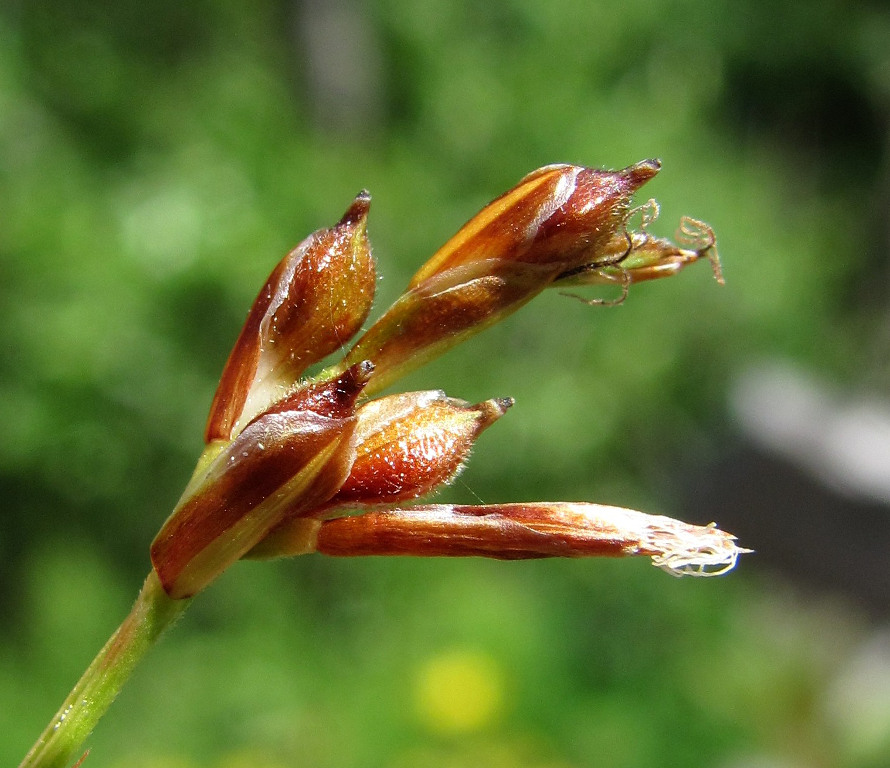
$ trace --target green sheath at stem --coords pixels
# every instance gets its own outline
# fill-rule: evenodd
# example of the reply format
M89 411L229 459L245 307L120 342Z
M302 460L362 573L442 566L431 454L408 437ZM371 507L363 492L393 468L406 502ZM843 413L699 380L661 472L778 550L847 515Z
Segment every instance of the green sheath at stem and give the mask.
M172 625L190 603L190 599L172 600L164 591L153 569L147 578L131 612L95 658L22 762L19 768L64 768L74 756L119 692L137 664L168 627Z

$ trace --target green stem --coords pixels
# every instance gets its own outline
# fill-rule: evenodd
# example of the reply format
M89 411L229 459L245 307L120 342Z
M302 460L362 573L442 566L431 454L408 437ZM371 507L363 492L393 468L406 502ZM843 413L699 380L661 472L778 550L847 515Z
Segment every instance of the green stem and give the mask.
M174 600L168 597L161 585L153 569L145 582L131 612L97 655L20 765L20 768L64 768L80 748L127 680L138 662L190 603L190 599Z

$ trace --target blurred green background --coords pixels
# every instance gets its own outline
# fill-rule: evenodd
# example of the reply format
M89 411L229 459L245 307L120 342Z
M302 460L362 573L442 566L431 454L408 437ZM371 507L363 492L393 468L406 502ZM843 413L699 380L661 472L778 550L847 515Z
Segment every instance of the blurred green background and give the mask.
M220 371L255 293L280 256L314 229L335 223L360 188L373 192L370 232L380 272L377 312L395 298L414 270L475 211L537 166L557 161L616 168L657 155L664 169L644 190L663 204L654 232L670 236L683 213L708 221L717 230L728 285L720 289L703 264L672 280L638 286L620 308L589 308L553 293L411 377L404 388L442 388L469 401L511 394L518 405L479 442L469 469L439 498L470 503L534 499L593 500L724 525L760 552L723 580L671 580L642 561L528 562L303 559L237 565L201 598L140 669L93 736L87 765L135 768L360 767L416 768L824 767L878 768L890 764L890 643L881 629L888 615L888 503L834 494L811 473L754 445L731 408L733 387L764 360L794 365L846 401L866 395L883 403L890 383L887 247L890 14L883 3L696 0L429 2L7 0L0 8L0 589L0 763L16 764L127 609L149 567L148 544L175 502L200 452L203 421Z

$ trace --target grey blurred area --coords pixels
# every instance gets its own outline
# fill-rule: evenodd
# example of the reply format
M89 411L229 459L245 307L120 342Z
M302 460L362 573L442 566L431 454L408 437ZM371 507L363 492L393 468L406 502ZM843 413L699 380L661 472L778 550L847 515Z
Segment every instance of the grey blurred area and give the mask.
M729 408L739 435L713 464L707 464L707 473L696 475L689 488L689 502L699 513L719 509L724 523L746 541L756 541L757 556L764 564L813 589L830 594L842 594L868 608L880 620L890 619L890 399L847 391L789 363L771 362L740 372L729 394Z
M374 135L381 129L384 116L384 100L381 41L377 29L370 19L373 9L371 4L349 0L303 0L294 3L293 20L294 52L297 66L316 128L322 132L332 132L345 138Z

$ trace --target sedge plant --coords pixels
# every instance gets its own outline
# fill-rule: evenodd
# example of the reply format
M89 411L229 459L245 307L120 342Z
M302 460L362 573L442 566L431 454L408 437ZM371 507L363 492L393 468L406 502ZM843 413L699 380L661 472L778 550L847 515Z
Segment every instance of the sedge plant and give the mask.
M631 209L632 195L659 171L659 161L647 160L616 172L560 164L537 169L474 216L417 272L396 302L359 337L340 362L307 379L306 369L334 353L363 327L371 307L377 277L366 230L371 196L361 191L335 226L312 233L277 265L255 300L222 374L206 425L204 449L181 498L150 546L152 568L129 615L95 658L21 764L21 768L63 768L79 755L85 740L145 653L200 593L231 565L242 558L274 558L319 553L335 556L480 556L503 559L644 555L673 575L714 575L732 569L741 551L733 537L712 525L700 526L626 509L583 502L541 502L473 506L415 503L455 477L481 433L502 417L514 402L507 397L471 404L434 390L377 396L399 378L522 307L544 289L602 284L617 286L622 301L633 283L672 276L694 261L708 260L722 283L713 232L702 222L683 218L677 244L651 235L647 228L659 211L654 201Z

